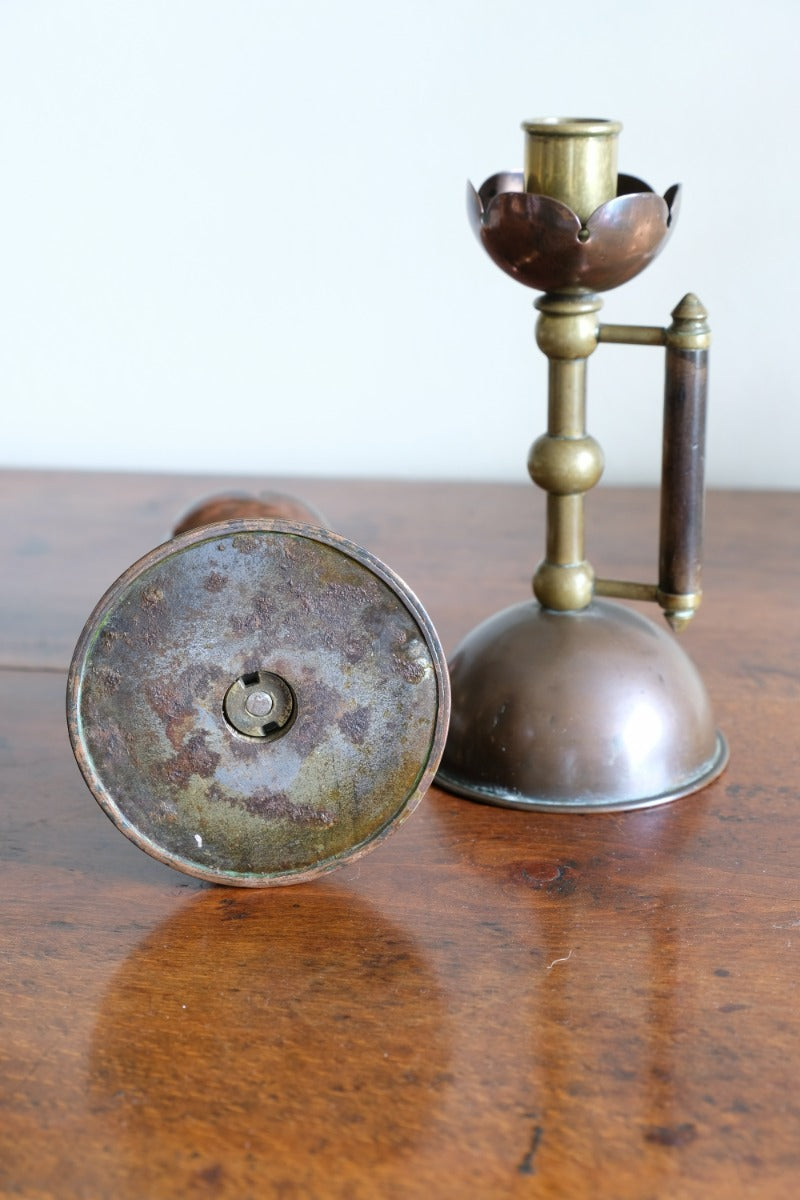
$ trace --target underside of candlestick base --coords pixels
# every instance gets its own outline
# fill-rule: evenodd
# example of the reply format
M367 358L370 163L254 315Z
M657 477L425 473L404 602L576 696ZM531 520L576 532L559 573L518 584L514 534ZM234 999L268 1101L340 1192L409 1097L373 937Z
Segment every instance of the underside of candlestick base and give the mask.
M697 670L670 633L622 604L597 600L582 612L560 613L544 610L534 600L502 611L472 631L457 649L451 661L452 710L450 730L437 782L442 787L472 799L501 806L552 811L612 811L656 806L700 790L719 776L728 761L726 739L716 730L707 692Z

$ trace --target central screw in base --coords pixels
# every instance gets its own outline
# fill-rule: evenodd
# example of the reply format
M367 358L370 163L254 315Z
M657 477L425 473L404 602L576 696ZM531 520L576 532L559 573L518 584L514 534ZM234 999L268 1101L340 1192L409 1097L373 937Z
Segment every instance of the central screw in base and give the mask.
M233 682L226 693L223 703L224 714L227 721L237 732L253 738L272 739L286 732L296 716L296 700L292 688L280 675L266 671L246 673Z
M264 717L268 715L274 707L274 699L268 692L256 691L248 695L245 702L245 709L251 715L257 717Z

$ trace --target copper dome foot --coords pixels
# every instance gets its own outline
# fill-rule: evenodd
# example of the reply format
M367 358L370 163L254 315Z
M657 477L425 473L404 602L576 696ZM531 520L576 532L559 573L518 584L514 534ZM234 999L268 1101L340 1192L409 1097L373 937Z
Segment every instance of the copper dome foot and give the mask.
M450 664L452 695L451 726L436 783L453 792L481 802L524 809L579 812L623 810L655 806L698 791L717 778L727 764L728 750L724 737L716 730L707 692L697 670L670 633L624 605L597 600L581 612L555 613L529 601L509 608L479 625L458 647Z

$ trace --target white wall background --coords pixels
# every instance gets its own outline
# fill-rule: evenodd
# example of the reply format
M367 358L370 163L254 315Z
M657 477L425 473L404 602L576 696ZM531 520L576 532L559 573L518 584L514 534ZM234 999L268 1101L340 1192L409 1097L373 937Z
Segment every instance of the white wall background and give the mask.
M800 263L799 6L795 0L669 0L569 0L389 0L0 0L0 384L4 413L1 458L6 465L524 479L528 444L545 428L545 363L532 341L534 295L497 271L471 236L464 213L464 180L522 164L521 119L555 112L621 118L620 167L662 190L678 179L686 186L680 222L666 253L637 280L607 296L603 319L662 325L684 292L696 290L710 310L714 332L708 479L715 485L797 487L800 422L796 279ZM609 482L655 482L658 477L662 355L653 349L601 347L590 367L590 428L605 447Z

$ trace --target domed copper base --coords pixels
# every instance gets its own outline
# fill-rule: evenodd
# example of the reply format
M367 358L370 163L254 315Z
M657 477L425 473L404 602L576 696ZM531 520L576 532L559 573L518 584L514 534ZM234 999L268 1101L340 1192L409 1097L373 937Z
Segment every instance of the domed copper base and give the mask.
M472 799L503 806L562 811L610 811L658 805L699 790L720 775L729 757L725 739L715 728L708 696L699 674L672 635L629 608L612 602L596 601L582 612L555 613L531 601L511 607L481 624L461 643L450 663L452 702L450 731L436 783Z

